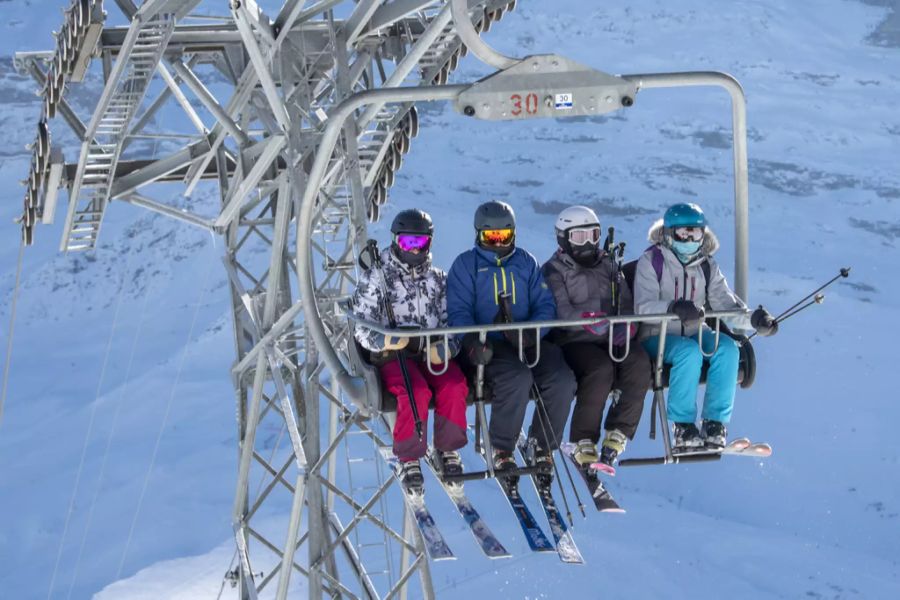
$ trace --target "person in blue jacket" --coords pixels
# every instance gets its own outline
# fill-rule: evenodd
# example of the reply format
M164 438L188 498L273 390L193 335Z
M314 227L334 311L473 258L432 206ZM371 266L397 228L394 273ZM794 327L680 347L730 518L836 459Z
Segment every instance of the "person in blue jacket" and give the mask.
M548 484L552 470L552 450L558 447L576 389L575 377L566 363L559 347L543 339L547 330L523 330L521 341L525 362L520 360L520 336L518 332L492 332L483 344L474 332L463 336L461 357L469 364L485 366L485 382L493 397L489 429L494 454L493 459L496 471L516 467L513 452L525 418L531 386L537 384L547 412L547 421L543 423L536 407L528 435L536 441L534 457ZM555 299L543 278L539 264L533 255L515 245L515 214L508 204L492 200L479 206L475 214L476 246L456 258L448 274L447 295L448 325L455 326L498 323L503 321L524 322L556 319ZM532 369L525 363L533 361L539 349L539 361Z

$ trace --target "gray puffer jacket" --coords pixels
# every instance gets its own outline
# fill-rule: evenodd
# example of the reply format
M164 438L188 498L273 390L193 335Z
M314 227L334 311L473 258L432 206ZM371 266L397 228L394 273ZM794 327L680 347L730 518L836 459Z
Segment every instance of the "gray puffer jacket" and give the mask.
M652 263L652 252L649 248L639 259L636 270L634 286L634 299L637 314L649 314L666 313L672 301L683 299L691 300L699 308L703 308L708 301L710 309L720 311L747 308L743 301L732 292L722 272L712 256L719 248L719 242L711 230L707 228L698 258L685 265L680 262L674 252L663 244L663 223L660 219L649 229L648 240L660 248L664 259L662 273L659 279ZM676 322L669 325L669 335L696 336L698 326L686 327ZM745 330L751 329L749 317L725 320L730 328ZM659 326L643 324L640 330L641 339L659 334ZM704 260L709 263L711 279L708 285L701 265Z
M422 265L411 267L400 261L388 247L381 252L387 292L398 326L425 329L447 327L446 288L446 272L432 265L430 258ZM374 269L361 273L356 291L352 297L350 306L353 314L360 318L387 326L388 318L384 306L381 273ZM355 327L354 337L366 349L375 352L382 352L385 341L383 335L364 327ZM458 352L458 342L451 336L450 341L451 356Z
M581 266L562 250L558 250L542 267L544 277L553 293L557 307L557 317L564 320L581 318L587 312L614 314L611 282L615 267L608 254L603 254L592 267ZM552 340L559 344L574 342L606 342L609 328L608 323L594 328L598 334L592 333L581 327L559 328L552 332ZM622 276L620 288L620 313L625 315L634 313L632 294Z

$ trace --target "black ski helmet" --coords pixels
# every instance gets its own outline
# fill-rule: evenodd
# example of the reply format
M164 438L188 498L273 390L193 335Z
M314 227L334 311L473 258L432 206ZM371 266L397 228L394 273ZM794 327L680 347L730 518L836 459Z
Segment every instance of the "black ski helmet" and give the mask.
M493 200L482 204L476 209L474 217L474 227L476 231L476 244L497 254L501 257L510 254L515 246L515 214L511 206L504 202ZM509 247L500 247L482 246L480 242L480 231L491 229L512 229L514 234Z
M411 266L419 266L428 260L430 256L430 247L424 252L413 253L402 250L397 243L397 234L412 234L433 236L434 227L430 215L419 209L406 209L396 215L391 226L392 239L391 249L400 261Z

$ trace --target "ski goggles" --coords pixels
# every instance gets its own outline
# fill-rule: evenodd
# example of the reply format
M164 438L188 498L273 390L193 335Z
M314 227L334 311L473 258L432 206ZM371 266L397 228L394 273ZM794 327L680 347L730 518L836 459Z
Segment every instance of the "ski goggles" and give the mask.
M575 246L580 246L590 243L599 244L601 232L599 226L591 226L593 227L573 228L568 230L568 239L571 244Z
M487 229L479 231L479 241L484 244L494 246L507 246L512 243L514 236L514 230L510 228L504 229Z
M699 242L703 240L705 228L701 226L693 226L689 227L675 227L673 230L673 238L677 241L695 241Z
M402 233L395 236L395 240L399 248L404 252L423 251L427 251L430 245L432 239L430 235L414 234L404 234Z

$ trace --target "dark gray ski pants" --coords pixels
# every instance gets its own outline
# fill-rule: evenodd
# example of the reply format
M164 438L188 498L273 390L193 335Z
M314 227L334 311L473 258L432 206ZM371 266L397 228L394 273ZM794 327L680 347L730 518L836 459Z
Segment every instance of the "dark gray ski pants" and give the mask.
M576 388L575 377L565 361L559 347L542 339L540 343L540 361L532 370L519 360L518 352L507 340L491 340L493 345L493 359L485 368L485 381L490 386L493 399L489 427L492 445L496 449L513 451L524 422L532 383L536 383L549 416L549 424L541 424L536 406L528 435L536 439L542 448L557 448L567 420Z
M562 348L565 358L577 377L578 383L576 404L573 413L569 439L573 443L587 438L597 443L599 439L604 410L610 392L615 387L621 390L621 395L616 403L609 409L604 426L606 430L618 429L630 439L634 438L642 413L644 400L651 382L651 369L649 357L641 344L632 339L629 354L622 363L614 363L609 355L607 343L575 342L565 344Z

